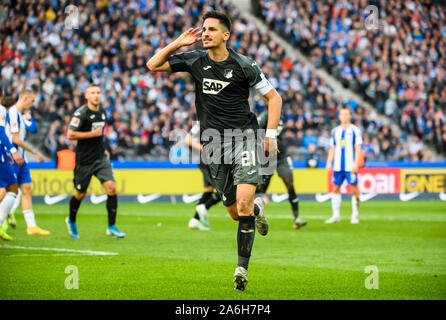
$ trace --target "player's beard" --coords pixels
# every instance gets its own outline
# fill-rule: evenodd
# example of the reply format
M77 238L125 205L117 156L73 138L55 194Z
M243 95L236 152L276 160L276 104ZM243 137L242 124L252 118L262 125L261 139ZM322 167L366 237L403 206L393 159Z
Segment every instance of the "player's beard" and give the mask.
M212 40L214 39L202 39L205 40L209 40L208 44L206 46L204 42L204 40L202 43L204 48L207 49L213 49L218 47L219 45L218 43L214 43L216 42Z

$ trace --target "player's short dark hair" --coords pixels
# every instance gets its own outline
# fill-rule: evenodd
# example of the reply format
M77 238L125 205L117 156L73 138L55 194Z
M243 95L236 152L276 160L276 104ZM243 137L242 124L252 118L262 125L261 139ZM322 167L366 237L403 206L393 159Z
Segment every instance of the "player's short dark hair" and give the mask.
M353 113L351 108L349 108L351 107L347 105L343 105L340 109L341 112L341 110L345 110L350 111L348 112L352 115Z
M225 14L221 12L217 11L213 10L215 11L209 11L205 13L203 17L203 21L204 21L209 18L214 18L219 20L219 22L225 26L230 33L231 29L231 22L228 16Z
M87 90L92 87L96 87L100 88L100 86L96 84L92 83L91 83L87 86L86 90Z
M0 103L7 109L8 109L15 104L16 101L14 97L12 96L3 96Z

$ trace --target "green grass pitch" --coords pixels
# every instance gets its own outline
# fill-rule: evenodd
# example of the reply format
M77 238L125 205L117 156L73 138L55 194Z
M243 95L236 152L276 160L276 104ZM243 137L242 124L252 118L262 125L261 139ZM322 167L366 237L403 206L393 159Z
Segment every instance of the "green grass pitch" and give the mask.
M288 203L266 204L270 230L266 238L256 234L248 275L249 281L246 292L233 291L232 277L237 261L236 233L237 223L232 221L221 204L210 210L211 232L188 230L187 223L194 210L194 204L119 204L117 226L128 235L124 240L105 236L106 220L105 205L83 204L78 215L78 227L81 239L73 240L68 235L64 221L69 205L34 205L38 224L52 232L50 236L27 236L23 216L18 214L18 228L9 232L15 241L0 243L0 299L258 299L446 299L446 203L438 201L414 201L410 202L372 201L361 204L360 225L350 225L350 201L342 201L342 222L332 225L325 225L323 221L331 215L330 203L301 202L301 217L308 220L308 226L296 231L292 227L292 215ZM64 271L68 265L77 266L80 288L68 290L65 286L66 278L72 274ZM378 289L365 289L367 275L364 268L371 265L378 267ZM88 255L82 252L45 250L41 248L88 250L117 253L117 255Z

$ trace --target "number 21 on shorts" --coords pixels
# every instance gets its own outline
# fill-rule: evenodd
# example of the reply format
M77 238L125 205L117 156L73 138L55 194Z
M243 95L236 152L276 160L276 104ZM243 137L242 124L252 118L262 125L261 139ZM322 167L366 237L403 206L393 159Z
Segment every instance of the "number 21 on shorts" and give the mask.
M242 166L255 166L256 164L256 162L255 151L243 151L242 154Z

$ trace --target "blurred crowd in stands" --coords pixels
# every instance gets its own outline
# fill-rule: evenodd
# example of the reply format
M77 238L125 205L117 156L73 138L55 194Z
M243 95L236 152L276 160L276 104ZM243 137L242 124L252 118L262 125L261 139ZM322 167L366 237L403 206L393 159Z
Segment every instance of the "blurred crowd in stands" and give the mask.
M407 152L411 154L422 152L424 143L431 144L443 157L446 153L446 8L441 1L397 0L390 1L384 0L375 1L337 0L316 1L304 0L283 1L259 0L256 12L270 27L308 55L316 67L324 67L347 87L359 93L375 107L378 113L386 115L399 124L403 133L417 136L408 144L406 139L387 138L388 132L384 133L386 140L368 136L369 145L367 149L386 158L393 153L398 157ZM373 4L378 11L372 12L364 9ZM350 105L355 109L357 104Z
M270 33L262 34L252 20L243 17L236 8L221 0L167 0L123 1L117 0L77 1L78 29L67 27L66 2L55 0L0 1L0 67L1 83L7 94L15 95L23 88L33 89L37 94L33 114L40 132L32 141L54 159L58 150L74 147L64 134L74 110L86 102L82 94L91 81L101 86L103 94L102 105L107 112L106 139L112 159L167 159L173 142L169 140L169 134L176 129L190 130L195 114L193 82L186 73L149 73L145 65L147 58L166 45L189 27L201 25L202 12L214 9L225 11L234 20L229 47L256 60L267 77L283 98L283 113L286 118L285 140L294 159L304 159L311 143L324 158L329 147L330 131L337 123L337 109L344 104L352 107L354 121L364 132L364 150L366 160L430 160L433 156L423 147L426 143L434 145L438 152L445 152L446 126L444 111L446 100L444 50L444 10L437 7L429 9L415 2L408 2L388 8L384 34L366 32L357 25L361 20L360 6L351 2L272 1L261 0L262 12L267 23L311 56L317 67L325 66L348 86L363 93L377 108L371 112L352 97L344 101L317 75L312 67L299 60L292 61ZM252 110L258 114L266 108L261 96L251 95ZM402 127L401 135L392 130L390 122L379 115L383 112L394 118ZM396 11L400 18L391 18Z

